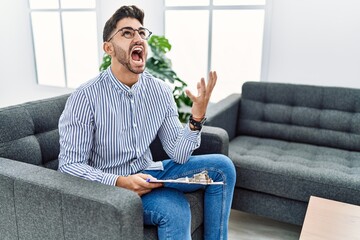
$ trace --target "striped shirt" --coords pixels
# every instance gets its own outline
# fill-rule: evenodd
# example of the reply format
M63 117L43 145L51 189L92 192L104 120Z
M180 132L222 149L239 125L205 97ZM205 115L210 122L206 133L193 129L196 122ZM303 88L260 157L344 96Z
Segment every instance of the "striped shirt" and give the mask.
M168 156L176 162L182 164L186 162L192 153L200 144L200 131L191 131L187 123L184 127L178 119L177 109L170 86L146 72L140 75L139 80L131 88L118 81L109 67L96 78L79 87L68 99L59 121L60 148L59 161L59 171L71 174L82 178L99 182L110 185L115 185L118 175L125 176L137 173L155 164L152 158L149 145L158 135Z

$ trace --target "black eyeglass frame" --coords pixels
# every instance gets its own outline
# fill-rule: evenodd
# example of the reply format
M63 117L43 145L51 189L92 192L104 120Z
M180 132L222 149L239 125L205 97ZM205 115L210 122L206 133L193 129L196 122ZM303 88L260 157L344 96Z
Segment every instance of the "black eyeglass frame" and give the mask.
M131 27L124 27L120 29L115 32L107 41L108 42L112 40L115 36L115 35L121 31L128 30L130 30L134 32L133 36L129 38L124 36L123 34L122 36L128 39L131 39L135 37L135 32L137 31L140 36L143 40L148 40L152 34L152 33L149 29L142 27L141 27L138 29L134 29ZM149 33L147 37L145 38L144 39L140 33L140 31L141 31L144 30L148 32Z

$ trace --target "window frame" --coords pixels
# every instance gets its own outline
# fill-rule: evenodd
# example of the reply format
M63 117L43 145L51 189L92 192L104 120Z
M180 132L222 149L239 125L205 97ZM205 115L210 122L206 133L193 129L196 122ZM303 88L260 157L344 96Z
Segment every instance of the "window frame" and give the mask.
M165 0L164 3L164 11L171 10L205 10L209 11L209 17L208 22L209 20L208 33L208 53L207 72L210 72L211 68L212 60L212 44L213 16L213 12L217 10L264 10L264 20L263 41L262 52L260 76L260 81L264 81L266 78L268 66L268 61L266 60L268 57L268 53L269 45L268 41L270 32L269 28L270 26L270 16L271 0L265 0L265 4L263 5L214 5L213 0L209 0L209 5L203 6L167 6ZM166 25L165 17L164 13L164 33L165 31L165 23Z
M28 6L30 23L30 29L32 42L32 46L34 62L36 82L39 85L44 86L48 86L64 88L69 88L68 75L67 67L66 63L66 55L64 34L63 21L63 14L61 13L68 12L93 12L95 13L97 25L98 25L98 19L97 12L98 0L95 0L95 5L93 8L87 7L89 8L62 8L61 4L61 0L57 0L58 2L58 8L31 8L30 0L27 1ZM33 26L32 15L33 12L54 12L59 13L60 30L61 40L62 53L62 57L64 76L64 86L55 86L42 83L39 82L38 69L38 62L36 58L35 39ZM98 32L98 26L95 26L96 32ZM99 65L99 56L97 59L98 63L96 64ZM98 39L96 36L96 42ZM99 52L97 49L97 53Z

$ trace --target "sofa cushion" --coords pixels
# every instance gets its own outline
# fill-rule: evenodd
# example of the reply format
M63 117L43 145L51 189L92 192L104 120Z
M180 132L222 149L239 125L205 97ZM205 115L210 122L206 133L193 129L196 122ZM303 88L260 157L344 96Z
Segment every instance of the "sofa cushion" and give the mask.
M238 135L250 135L260 137L271 138L295 142L312 144L349 150L360 151L360 89L354 89L334 87L326 87L260 82L248 82L243 85L238 126Z
M319 196L350 203L360 205L360 152L349 151L331 148L285 141L247 136L239 136L230 142L230 151L229 156L234 162L237 172L237 180L236 187L262 192L286 198L307 202L310 195Z
M35 101L14 106L7 107L0 110L0 157L7 158L31 164L43 166L54 169L57 169L58 163L59 145L58 120L64 108L68 95L62 95L62 96L41 100Z
M36 139L33 135L34 131L34 125L27 111L23 107L17 106L0 109L0 157L15 159L16 160L33 164L40 164L41 160L40 147ZM33 156L30 158L27 156Z

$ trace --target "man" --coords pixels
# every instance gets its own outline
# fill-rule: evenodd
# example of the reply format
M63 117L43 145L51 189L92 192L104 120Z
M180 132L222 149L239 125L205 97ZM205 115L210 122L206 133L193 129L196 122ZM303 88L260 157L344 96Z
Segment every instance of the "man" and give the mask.
M179 122L176 106L170 87L162 81L155 78L144 70L148 51L147 40L152 33L143 26L144 12L135 6L123 6L106 22L103 34L103 50L112 57L111 66L97 77L77 89L69 98L59 121L60 144L59 171L87 179L132 190L142 197L144 212L144 224L158 226L158 239L191 239L190 230L190 209L183 192L194 191L201 188L205 188L204 205L204 231L205 239L227 239L227 229L235 179L234 166L229 158L219 154L195 156L190 155L200 144L201 129L209 100L217 79L216 72L210 72L207 85L203 78L197 85L197 97L188 91L186 92L193 102L191 121L184 126ZM146 182L147 178L168 179L190 177L204 170L208 171L209 177L216 181L223 181L225 185L217 185L175 184L165 185L158 183ZM171 159L158 162L153 161L149 146L158 134L165 150Z

